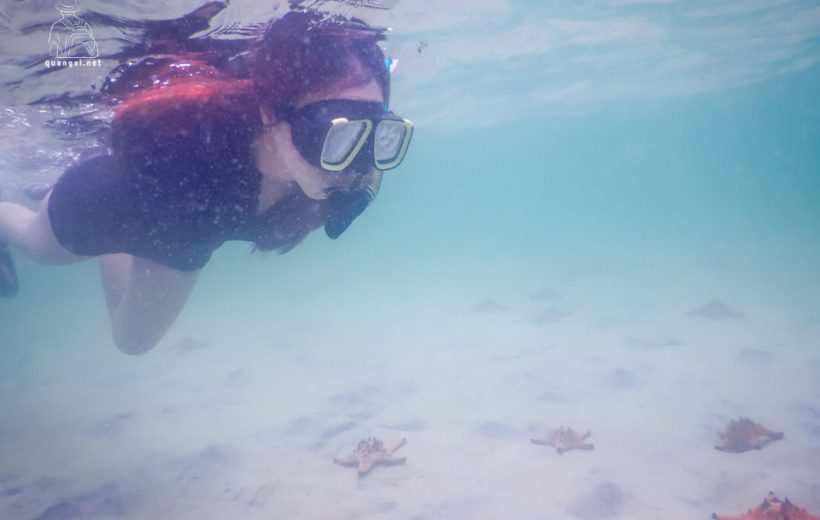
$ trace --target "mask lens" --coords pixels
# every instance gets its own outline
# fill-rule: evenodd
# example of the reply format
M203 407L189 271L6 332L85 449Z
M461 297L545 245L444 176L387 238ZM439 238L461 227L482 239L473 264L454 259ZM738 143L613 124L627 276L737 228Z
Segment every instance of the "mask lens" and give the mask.
M409 121L403 120L384 120L379 123L376 129L374 141L374 155L376 167L382 170L393 168L399 164L405 155L412 131L412 125Z
M355 157L363 144L372 125L369 120L350 121L344 118L332 120L332 125L326 136L321 156L322 167L327 170L338 171L346 168Z

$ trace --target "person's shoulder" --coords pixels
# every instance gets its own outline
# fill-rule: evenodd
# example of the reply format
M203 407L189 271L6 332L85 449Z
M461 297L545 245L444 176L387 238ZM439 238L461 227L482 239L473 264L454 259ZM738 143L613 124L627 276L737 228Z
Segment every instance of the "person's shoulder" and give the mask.
M240 112L217 112L203 109L197 103L183 102L165 110L155 111L146 117L125 117L116 119L112 126L111 147L118 163L128 169L136 169L143 173L158 172L163 175L174 169L176 177L222 168L227 164L245 163L249 157L252 137L252 118Z
M209 130L225 128L236 131L261 125L259 113L253 113L244 103L240 106L231 106L225 103L213 104L183 97L159 97L155 100L149 98L117 113L112 122L112 129L128 128L133 129L150 129L154 135L166 137L195 135L198 130Z

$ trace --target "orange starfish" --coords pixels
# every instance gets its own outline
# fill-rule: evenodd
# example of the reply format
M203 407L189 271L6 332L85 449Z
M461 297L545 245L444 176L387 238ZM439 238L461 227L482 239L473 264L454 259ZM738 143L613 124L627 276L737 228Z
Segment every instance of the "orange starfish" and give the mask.
M531 443L551 446L556 448L557 453L561 454L567 451L575 449L592 450L595 445L583 442L592 434L588 430L585 434L581 435L576 432L571 428L560 428L555 430L544 439L531 439Z
M768 495L760 505L738 516L720 516L713 514L711 519L718 520L820 520L820 517L814 516L810 514L804 509L798 507L791 503L787 498L782 501L775 496L772 491Z
M363 478L376 464L400 464L406 461L405 457L398 458L393 456L393 453L406 444L406 439L402 439L393 446L387 446L380 440L372 437L365 440L361 440L358 444L357 448L347 457L343 458L334 458L332 462L345 466L356 466L358 469L358 476Z
M781 439L785 435L781 432L776 432L765 427L747 418L741 418L735 421L731 421L724 431L720 436L722 441L722 445L715 446L717 450L735 453L739 453L756 449L760 449L771 441Z

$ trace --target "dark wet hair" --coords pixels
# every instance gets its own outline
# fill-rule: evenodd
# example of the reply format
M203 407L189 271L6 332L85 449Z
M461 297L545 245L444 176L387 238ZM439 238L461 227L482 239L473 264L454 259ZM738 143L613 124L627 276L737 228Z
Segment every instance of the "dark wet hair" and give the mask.
M150 106L153 114L164 105L173 105L183 101L200 101L206 110L208 102L231 98L237 103L242 96L257 105L264 103L274 109L292 106L302 97L325 89L333 85L347 86L363 84L373 78L377 81L387 103L390 93L389 75L384 54L377 42L384 40L384 29L372 27L360 20L326 15L312 11L291 12L269 23L261 36L249 46L243 58L229 59L216 53L196 52L150 58L118 67L107 79L100 91L115 103L116 117L133 117L133 111Z
M275 109L292 105L305 94L318 92L336 84L349 85L363 84L374 78L380 85L385 101L389 100L389 78L384 55L377 42L384 39L383 30L370 27L360 20L337 17L324 17L316 12L292 12L271 24L262 37L254 46L250 69L257 99Z
M114 104L114 117L111 129L111 147L115 154L127 152L133 128L150 126L156 129L155 140L195 131L203 120L216 121L237 138L248 140L262 128L258 107L263 104L276 111L294 105L299 99L337 85L344 87L364 84L374 78L380 84L385 101L389 101L389 76L383 52L377 43L384 39L384 30L372 27L359 20L325 15L312 11L293 11L267 25L263 34L243 53L230 59L202 52L150 58L121 67L110 76L101 92ZM256 248L267 251L285 252L297 245L313 230L323 225L328 212L327 202L312 200L299 190L296 194L287 197L263 215L265 222L254 240ZM180 110L193 105L197 110Z

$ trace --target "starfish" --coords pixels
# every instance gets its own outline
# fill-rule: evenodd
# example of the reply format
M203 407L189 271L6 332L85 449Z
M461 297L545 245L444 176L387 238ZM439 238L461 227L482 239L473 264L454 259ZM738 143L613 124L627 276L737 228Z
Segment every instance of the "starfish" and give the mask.
M388 446L380 440L374 437L365 440L361 440L358 444L357 448L347 457L343 458L334 458L333 462L345 466L356 466L358 469L358 477L364 477L376 464L401 464L407 461L405 457L397 458L392 454L405 445L407 439L402 439L392 446Z
M740 453L754 449L760 449L771 441L782 439L784 435L782 432L776 432L765 427L747 418L741 418L729 423L724 432L720 434L722 444L714 447L721 451L736 453Z
M708 319L716 321L726 318L738 318L742 316L723 302L716 300L712 300L686 314L688 316Z
M556 448L557 453L561 454L567 451L575 449L592 450L595 445L582 442L591 436L591 432L587 431L584 435L580 435L571 428L560 428L555 430L544 439L531 439L532 443L551 446Z
M820 520L820 517L814 516L810 514L804 509L798 507L791 503L787 498L782 501L771 491L760 505L738 516L720 516L713 514L711 519L718 520Z

